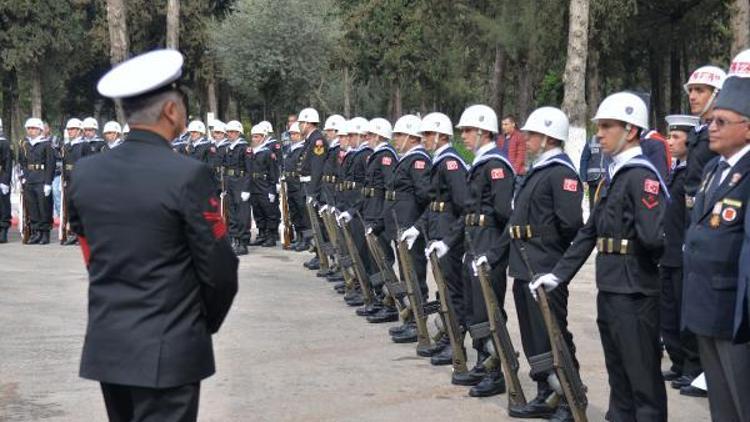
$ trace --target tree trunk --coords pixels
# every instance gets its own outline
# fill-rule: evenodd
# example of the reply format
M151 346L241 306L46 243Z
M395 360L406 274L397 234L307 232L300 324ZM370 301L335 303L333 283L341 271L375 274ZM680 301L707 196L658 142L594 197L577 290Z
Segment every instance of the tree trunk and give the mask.
M3 78L2 94L2 108L3 130L8 139L16 141L22 138L23 134L20 122L21 118L20 113L20 103L18 93L18 84L17 75L15 69L11 69L6 71Z
M741 51L750 47L750 0L734 0L731 7L730 20L730 25L732 32L732 38L731 51L732 57Z
M517 115L518 125L522 125L528 115L530 108L533 87L532 86L531 70L529 67L528 61L526 57L520 57L518 65L518 92Z
M602 85L599 59L600 55L599 51L596 47L590 48L588 54L587 67L588 71L587 92L588 115L593 116L602 99Z
M402 114L402 100L400 82L400 78L396 78L394 83L393 100L393 109L392 122L399 118Z
M107 21L109 30L110 52L110 61L113 66L120 63L126 59L129 53L129 41L127 27L127 15L124 3L124 0L107 0ZM125 117L120 100L115 100L115 108L118 120L124 123Z
M343 70L344 90L344 115L347 119L351 119L351 83L349 75L349 69L346 65Z
M31 114L33 117L42 118L42 89L41 72L37 63L33 63L31 66L30 79L31 77Z
M649 73L651 85L651 91L652 95L651 100L649 118L652 127L662 131L665 125L663 121L664 114L664 94L663 71L663 56L652 47L649 51Z
M495 59L493 69L493 73L491 81L491 93L490 104L499 116L503 116L503 108L504 86L503 82L505 74L505 50L502 44L497 43L495 47Z
M180 0L168 0L166 19L167 23L166 48L178 50L179 48L180 20Z
M682 90L681 63L681 50L680 41L676 33L676 25L672 24L672 41L670 44L670 50L669 83L670 89L669 112L674 114L681 112Z
M569 28L566 65L563 77L564 87L564 97L562 108L569 117L570 121L569 139L566 145L566 149L573 159L574 164L580 162L579 158L586 140L586 118L588 109L586 102L586 70L588 43L589 11L589 0L571 0L569 10Z

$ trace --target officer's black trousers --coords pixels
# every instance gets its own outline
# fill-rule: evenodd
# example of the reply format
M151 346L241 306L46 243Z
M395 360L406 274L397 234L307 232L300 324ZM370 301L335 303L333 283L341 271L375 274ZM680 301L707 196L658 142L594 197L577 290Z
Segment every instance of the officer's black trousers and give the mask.
M288 204L290 216L290 219L296 230L301 231L310 229L309 220L307 214L304 194L298 190L289 190L288 195L289 199Z
M409 250L409 254L418 285L419 285L423 298L428 298L428 289L426 281L427 267L427 259L424 253L425 245L424 239L421 235L415 241L412 248ZM402 280L405 280L402 268L401 261L399 258L399 275Z
M672 371L694 378L702 372L698 350L697 340L694 334L688 331L681 331L680 327L683 278L683 269L679 267L669 267L661 266L659 270L662 287L660 302L661 335L667 352L672 362Z
M273 212L272 208L274 205L270 203L267 195L263 193L253 193L251 196L253 216L258 233L266 233L271 227L271 220Z
M597 299L598 323L610 385L610 405L611 421L624 422L667 422L667 404L665 386L661 372L661 353L659 339L659 297L636 294L619 294L599 291Z
M551 348L545 323L538 304L529 290L529 282L525 280L515 279L513 286L513 293L521 336L522 346L531 368L530 377L537 382L544 382L553 369L552 362ZM569 293L566 285L561 285L547 294L549 305L577 367L579 363L575 359L575 347L572 334L567 327L567 306Z
M10 192L6 195L0 194L0 228L5 228L10 226L11 220L11 211Z
M27 210L32 230L44 231L48 231L52 229L52 218L53 200L52 193L48 196L44 196L44 191L43 184L27 184L24 188L24 192Z
M467 321L467 313L464 296L464 285L462 271L462 260L463 250L457 247L457 250L450 249L446 255L439 259L439 264L445 278L446 286L457 320L457 324L466 327Z
M242 183L230 180L227 184L230 208L229 233L232 238L239 238L245 240L249 240L249 221L251 208L250 201L242 201L241 196L243 189Z
M189 384L171 388L159 389L119 385L115 384L101 383L101 387L110 422L191 422L197 420L200 390L200 383Z
M467 312L467 325L470 326L488 322L488 317L487 308L484 297L478 277L474 275L471 263L474 257L467 253L465 259L463 268L464 284L464 292L465 304ZM504 303L506 288L506 271L507 263L500 263L491 269L490 274L490 279L498 304L502 309L503 317L507 318L504 309ZM479 348L477 341L482 339L473 339L475 348Z

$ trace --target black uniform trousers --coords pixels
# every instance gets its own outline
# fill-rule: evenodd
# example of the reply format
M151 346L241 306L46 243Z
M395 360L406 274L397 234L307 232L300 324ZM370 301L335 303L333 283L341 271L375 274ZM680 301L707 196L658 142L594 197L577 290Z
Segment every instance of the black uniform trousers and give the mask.
M273 229L274 208L276 207L276 204L270 202L267 194L263 193L253 193L251 196L251 205L256 227L259 233L266 233Z
M450 249L448 253L439 259L439 264L445 278L446 286L450 300L456 315L457 323L465 328L468 326L467 317L467 310L464 298L463 266L462 262L463 250L456 250Z
M622 294L599 291L597 298L597 323L600 333L610 385L610 420L614 422L667 422L667 405L665 385L661 373L661 352L659 340L659 297L640 294Z
M169 388L160 389L101 383L101 387L107 411L109 422L191 422L197 420L200 389L200 382Z
M50 231L52 227L53 200L51 191L48 196L44 196L44 184L40 183L26 183L24 187L24 194L31 227L32 230L43 231Z
M423 298L428 299L429 291L426 281L427 269L427 258L424 253L425 247L424 237L420 236L415 241L410 250L409 248L409 253L418 284ZM405 279L402 269L401 261L399 258L399 275L401 280Z
M683 267L661 266L659 268L662 290L661 289L660 306L661 336L666 350L672 363L672 371L694 378L699 375L702 371L698 349L697 339L693 333L687 330L682 331L680 327L682 314L681 310L683 287Z
M529 288L529 280L514 279L513 288L514 301L517 313L522 345L530 365L530 377L536 382L546 382L547 377L553 370L552 354L547 329L542 314L536 301L533 297ZM567 306L569 294L567 285L562 284L547 294L550 308L577 368L579 364L575 356L575 347L572 334L568 329L567 316Z
M0 191L0 228L6 228L10 226L11 222L11 212L10 191L7 195L3 195Z
M750 343L739 344L733 344L732 341L699 335L697 339L706 377L711 416L713 422L750 422L750 401L746 393L750 390Z
M478 277L474 275L472 264L475 257L468 253L465 256L463 268L463 291L464 303L466 311L466 320L467 328L488 322L488 316L487 309L480 283ZM502 263L492 268L490 272L490 279L498 304L502 309L503 316L507 321L507 316L504 309L504 302L507 282L506 273L507 263ZM476 338L472 337L472 341L473 347L477 350L484 350L485 337Z
M301 190L288 190L288 204L290 219L295 229L300 232L304 230L308 230L310 228L309 219L307 215L305 200L305 196Z
M246 182L240 178L227 178L227 189L229 197L230 212L229 233L232 238L237 238L245 241L249 241L249 225L251 209L250 201L242 201L241 194L246 188Z

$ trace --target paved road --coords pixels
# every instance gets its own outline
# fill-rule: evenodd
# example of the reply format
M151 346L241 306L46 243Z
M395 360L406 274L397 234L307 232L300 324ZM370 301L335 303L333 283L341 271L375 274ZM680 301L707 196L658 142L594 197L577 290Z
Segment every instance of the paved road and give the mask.
M257 248L241 260L241 289L225 326L215 339L218 373L203 384L200 421L399 421L417 418L432 421L506 421L507 396L479 399L468 397L466 387L451 386L448 367L434 367L415 355L413 345L395 345L387 337L386 326L368 324L354 314L324 280L318 279L300 265L309 254ZM97 383L76 377L86 320L86 279L78 247L21 246L16 239L9 245L0 245L0 417L0 421L98 421L106 419ZM589 389L589 420L602 421L609 390L595 321L595 299L591 264L587 264L571 289L570 319L583 367L582 376ZM706 400L684 397L669 389L670 421L708 421ZM522 358L522 379L528 397L535 392L526 375L528 367ZM512 323L511 334L520 348L517 326ZM510 315L515 315L510 295L505 301Z

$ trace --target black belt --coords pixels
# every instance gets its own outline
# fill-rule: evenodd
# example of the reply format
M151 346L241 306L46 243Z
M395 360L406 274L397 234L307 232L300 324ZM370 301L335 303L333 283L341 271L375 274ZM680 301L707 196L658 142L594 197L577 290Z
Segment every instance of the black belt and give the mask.
M28 170L43 170L45 169L45 165L43 164L31 164L27 165L27 167Z
M630 255L635 253L636 246L635 241L628 239L623 239L607 238L599 237L596 243L597 249L600 254L611 254Z
M393 190L391 191L386 191L385 194L385 198L387 201L408 200L413 198L413 194L412 194L408 192L400 192Z
M511 239L527 240L536 237L552 235L557 235L557 230L553 227L549 226L515 225L511 225L509 228L509 232Z
M322 176L322 181L326 183L335 183L337 179L338 178L334 175L326 175Z
M255 180L268 180L268 175L263 173L252 173L252 179Z
M243 170L233 169L229 168L231 169L226 169L226 175L231 176L236 176L240 177L245 175L245 171Z
M362 195L366 198L372 198L378 196L378 197L382 196L384 192L383 191L382 189L372 188L368 188L366 187L361 190Z
M484 214L471 213L466 215L464 220L466 226L488 227L496 225L494 217Z
M440 213L447 212L452 207L452 203L448 202L433 201L429 205L429 210L435 212Z

